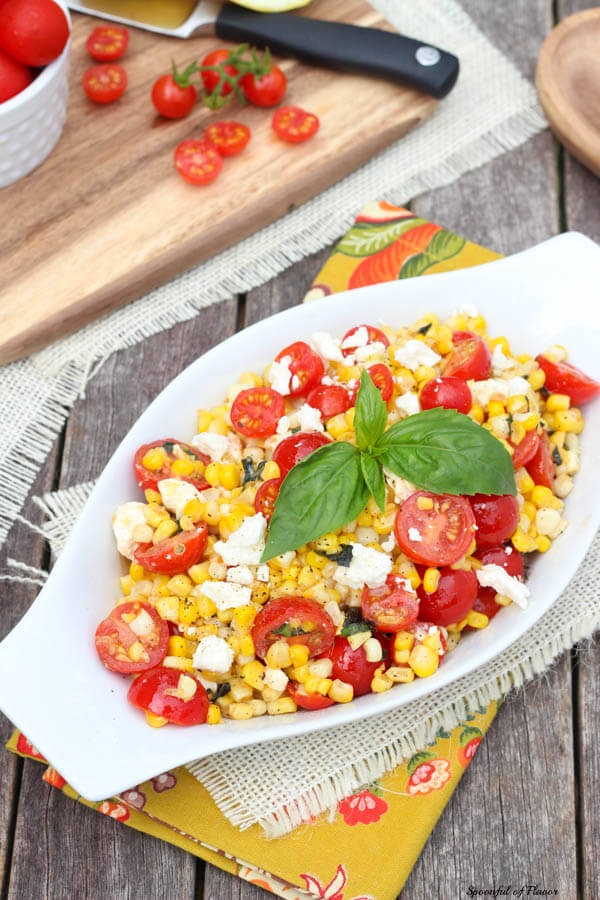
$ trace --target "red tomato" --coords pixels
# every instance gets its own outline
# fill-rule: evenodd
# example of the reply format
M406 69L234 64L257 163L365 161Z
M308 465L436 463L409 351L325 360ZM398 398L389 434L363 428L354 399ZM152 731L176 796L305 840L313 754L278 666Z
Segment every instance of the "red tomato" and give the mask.
M234 428L240 433L247 437L267 437L275 433L278 421L285 412L285 405L283 397L276 391L268 387L254 387L242 391L237 395L231 407L230 416Z
M419 601L416 593L404 587L404 580L396 575L389 574L383 587L375 588L364 587L361 602L364 619L374 622L378 629L386 633L397 632L416 621L419 614Z
M396 540L403 552L416 562L428 565L449 565L457 561L465 555L470 546L475 533L474 529L475 519L470 504L465 497L443 494L439 495L425 491L417 491L405 500L396 514L395 527ZM418 498L430 498L433 503L433 508L421 510L418 506ZM419 536L414 531L411 539L411 529L415 529Z
M279 362L286 357L290 358L289 368L292 376L290 381L289 396L299 396L308 394L312 388L318 384L324 373L324 366L320 357L312 351L308 344L302 341L297 341L285 348L276 356L275 361Z
M121 57L126 51L129 41L129 31L125 28L114 25L96 27L91 33L86 42L86 48L91 56L95 59L102 62L113 61Z
M253 73L247 73L240 79L239 83L246 98L253 105L261 107L271 107L280 103L286 91L287 79L282 70L274 64L268 73L257 78Z
M343 336L342 343L342 354L345 356L351 355L358 345L343 348L343 346L347 340L349 338L353 337L360 328L366 328L368 332L368 343L374 343L378 342L383 343L385 347L389 347L389 341L386 335L379 329L373 326L367 325L358 325L351 329Z
M456 331L452 339L455 346L446 361L444 376L451 376L466 381L470 379L479 380L484 380L489 377L491 370L491 355L487 345L483 339L477 335L467 332Z
M268 602L259 612L252 628L252 635L257 655L264 659L270 646L277 641L284 640L291 644L302 644L308 647L311 657L322 655L329 649L333 642L335 634L335 627L331 619L317 602L298 596L286 596Z
M121 97L127 88L127 76L125 71L120 65L107 63L92 67L84 73L82 81L83 87L89 99L96 103L103 104L111 103Z
M510 441L510 445L515 448L512 457L513 466L515 470L525 465L532 460L538 450L539 442L539 436L534 429L527 432L521 441L517 445Z
M259 488L255 496L254 506L257 513L262 513L265 518L270 519L273 513L274 507L281 485L283 481L283 477L278 478L265 481Z
M292 681L288 681L287 690L289 694L299 707L309 710L317 710L327 708L334 704L334 700L320 694L312 694L306 691L305 686Z
M364 647L360 646L357 650L353 650L346 637L337 636L327 655L333 660L332 678L341 680L352 685L354 690L354 696L357 697L369 693L372 679L377 668L381 666L382 662L369 662L366 657Z
M180 532L169 538L165 539L154 545L140 545L134 554L135 561L148 570L156 573L173 575L187 571L190 567L198 563L202 557L207 543L207 526L205 522L198 522L192 530Z
M17 61L0 49L0 104L16 95L26 88L32 82L32 76L30 70L24 65Z
M306 141L316 133L320 124L317 116L296 106L283 106L276 110L272 118L272 127L278 136L287 142L298 143Z
M421 408L425 410L441 407L448 409L456 409L459 413L467 414L471 408L472 402L471 392L464 380L451 376L440 376L427 382L421 391L420 398Z
M381 363L369 367L368 372L372 379L375 385L380 391L383 399L386 403L392 396L394 384L392 375L388 367Z
M469 498L474 515L477 528L475 536L478 548L499 546L512 535L518 525L519 517L519 507L516 497L511 495L502 495L498 496L490 495L476 494Z
M539 443L535 454L525 466L529 474L536 484L545 486L552 489L554 483L555 473L555 464L552 457L552 453L548 436L547 431L542 431L539 437Z
M166 655L169 633L168 625L149 604L139 601L132 601L118 605L99 625L95 634L95 644L97 653L106 667L121 674L131 674L146 671L160 664ZM135 661L129 656L129 649L135 644L141 644L143 658ZM130 627L137 621L138 628Z
M251 130L244 124L233 120L215 122L206 129L203 135L203 140L212 146L224 157L228 157L236 155L243 151L250 139L251 135Z
M176 147L174 155L175 166L179 174L187 181L196 185L202 185L212 182L220 173L223 163L223 158L213 146L198 140L189 139L183 141Z
M16 60L26 65L38 67L47 65L59 56L66 45L69 35L69 26L64 11L52 0L4 0L0 22L0 47Z
M206 721L209 703L205 688L194 676L176 669L159 667L144 673L134 680L128 692L128 700L136 707L162 717L176 725L192 725L201 724ZM182 676L193 679L197 687L192 698L187 701L176 695L179 680Z
M454 570L444 566L440 572L440 579L436 591L428 595L421 585L417 590L420 601L420 615L439 626L444 626L461 621L473 607L478 594L478 582L474 571Z
M273 459L277 464L283 477L300 461L320 447L330 442L324 434L317 432L298 432L282 440L276 447L273 453Z
M224 48L211 51L202 61L202 66L217 66L225 61L229 55L229 50ZM205 89L209 94L213 92L217 86L221 76L217 70L211 71L202 71L201 76ZM228 75L233 76L238 74L237 70L230 64L224 65L224 70ZM231 85L225 83L220 90L220 96L225 96L231 93L232 89Z
M577 368L566 362L554 362L543 355L537 355L536 361L546 374L545 386L549 392L567 394L572 404L577 405L587 402L600 393L600 384Z
M502 546L475 551L474 556L481 561L483 565L492 564L500 566L506 570L508 574L522 580L524 573L524 563L523 556L511 546L506 547ZM495 602L496 591L491 587L483 587L479 586L478 595L473 608L477 612L483 613L491 620L502 607Z
M307 397L307 403L311 406L319 410L323 419L327 419L344 412L351 407L351 399L349 393L341 384L325 385L321 384L311 390Z
M152 102L159 113L166 118L175 119L187 116L196 102L196 88L192 85L182 88L173 78L171 73L162 76L154 83L151 95Z
M183 456L203 463L206 467L210 462L209 458L190 445L170 438L155 441L141 446L135 454L133 464L136 482L142 490L150 489L158 491L158 481L174 477L172 473L172 465L180 456L175 455L175 448L178 447ZM150 450L157 447L162 447L165 454L164 462L159 470L151 470L145 467L143 461L145 454ZM209 487L208 483L200 473L193 473L188 476L176 476L180 480L193 484L199 490L203 490Z

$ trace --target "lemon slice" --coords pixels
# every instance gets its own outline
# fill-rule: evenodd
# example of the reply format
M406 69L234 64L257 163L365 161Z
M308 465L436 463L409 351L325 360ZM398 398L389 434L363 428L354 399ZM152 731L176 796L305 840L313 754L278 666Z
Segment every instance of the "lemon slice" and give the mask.
M258 12L269 13L276 13L288 11L296 8L303 7L309 4L312 0L231 0L236 4L253 10Z

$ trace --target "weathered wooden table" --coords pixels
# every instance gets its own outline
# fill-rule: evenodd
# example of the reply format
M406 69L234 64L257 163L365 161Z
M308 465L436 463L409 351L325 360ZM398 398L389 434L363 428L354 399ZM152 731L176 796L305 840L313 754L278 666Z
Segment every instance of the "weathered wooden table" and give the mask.
M600 657L585 647L563 655L549 674L508 698L425 848L402 894L403 900L453 900L479 890L536 885L553 897L595 900L600 896L600 818L596 794L600 781L597 716L600 699ZM42 782L40 766L0 751L0 897L15 900L83 900L176 898L257 900L269 896L169 845L136 832L75 803ZM210 307L190 321L111 358L89 385L86 397L78 401L32 492L36 494L96 477L131 424L169 380L205 350L238 329L297 303L327 255L327 249L247 295ZM504 254L513 253L569 228L579 230L600 242L600 181L575 162L546 131L516 150L444 188L414 199L411 207L418 213ZM588 5L582 0L514 0L509 4L483 0L463 0L464 7L528 78L533 78L536 55L553 22ZM16 525L3 552L35 565L48 565L48 547L23 526ZM0 637L10 630L33 601L35 589L4 585ZM0 721L0 741L7 740L12 726ZM27 505L27 516L36 517L35 506Z

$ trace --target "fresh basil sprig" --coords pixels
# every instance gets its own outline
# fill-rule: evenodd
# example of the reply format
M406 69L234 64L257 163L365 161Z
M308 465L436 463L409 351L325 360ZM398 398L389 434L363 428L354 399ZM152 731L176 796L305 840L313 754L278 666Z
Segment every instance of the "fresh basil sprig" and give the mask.
M338 529L357 517L372 495L382 512L385 504L384 467L420 488L440 494L471 495L479 493L492 495L517 494L511 456L497 438L467 416L452 410L436 408L407 417L385 430L387 415L386 406L370 375L363 369L356 404L354 423L357 447L347 442L336 441L322 446L294 466L283 480L271 520L262 562Z

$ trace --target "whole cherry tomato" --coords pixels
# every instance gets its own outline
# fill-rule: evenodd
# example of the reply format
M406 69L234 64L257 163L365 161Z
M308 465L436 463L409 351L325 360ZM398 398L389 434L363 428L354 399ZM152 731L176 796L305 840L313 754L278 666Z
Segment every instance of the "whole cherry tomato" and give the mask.
M471 408L472 402L471 392L465 381L453 376L439 376L427 382L421 390L420 401L422 409L426 410L441 407L448 409L456 409L459 413L467 414Z
M492 564L500 566L506 570L508 574L522 580L524 573L524 560L522 555L511 546L501 546L476 551L474 555L484 565ZM483 587L479 586L478 595L473 607L474 611L482 613L492 619L502 607L495 601L496 591L491 587Z
M239 83L246 98L253 105L261 107L271 107L280 103L286 91L287 79L282 70L277 65L273 65L268 73L257 78L253 73L247 73L241 78Z
M490 495L476 494L469 498L474 515L477 528L475 537L477 546L481 548L498 546L511 536L517 527L519 519L519 507L516 497L511 495Z
M284 439L276 446L272 457L279 467L281 476L285 476L300 461L320 447L331 442L326 436L318 432L299 432Z
M276 363L289 358L289 368L291 375L289 390L289 396L302 396L308 394L320 381L324 373L324 366L321 359L310 347L305 341L296 341L282 350L275 358Z
M381 661L377 662L368 662L363 645L354 651L345 636L337 636L327 655L333 660L332 678L341 680L352 685L354 690L354 696L357 697L369 693L372 679L377 668L382 665Z
M30 71L27 67L10 56L0 49L0 104L16 95L26 88L32 82L32 76Z
M307 397L307 403L311 406L319 410L323 419L327 419L344 412L351 407L351 399L349 393L342 385L336 384L331 385L321 384L311 390Z
M187 116L195 104L197 95L195 87L191 85L182 88L174 79L171 73L162 76L154 83L151 94L152 102L159 113L166 118L175 119Z
M217 66L223 63L229 57L229 50L225 48L221 48L213 51L206 56L202 61L201 66ZM205 89L209 94L213 92L219 83L221 76L217 70L200 72ZM230 64L226 64L224 68L225 73L233 77L238 74L237 70ZM230 84L224 83L220 91L220 96L226 96L231 93L232 89Z
M47 65L59 56L66 45L69 35L69 26L65 14L59 5L52 0L4 0L0 17L0 47L14 59L28 66L39 67Z
M444 566L440 571L440 577L437 589L432 593L427 593L421 585L417 590L420 601L420 615L425 619L439 626L444 626L461 621L470 611L473 607L478 594L478 581L473 571L455 570Z

